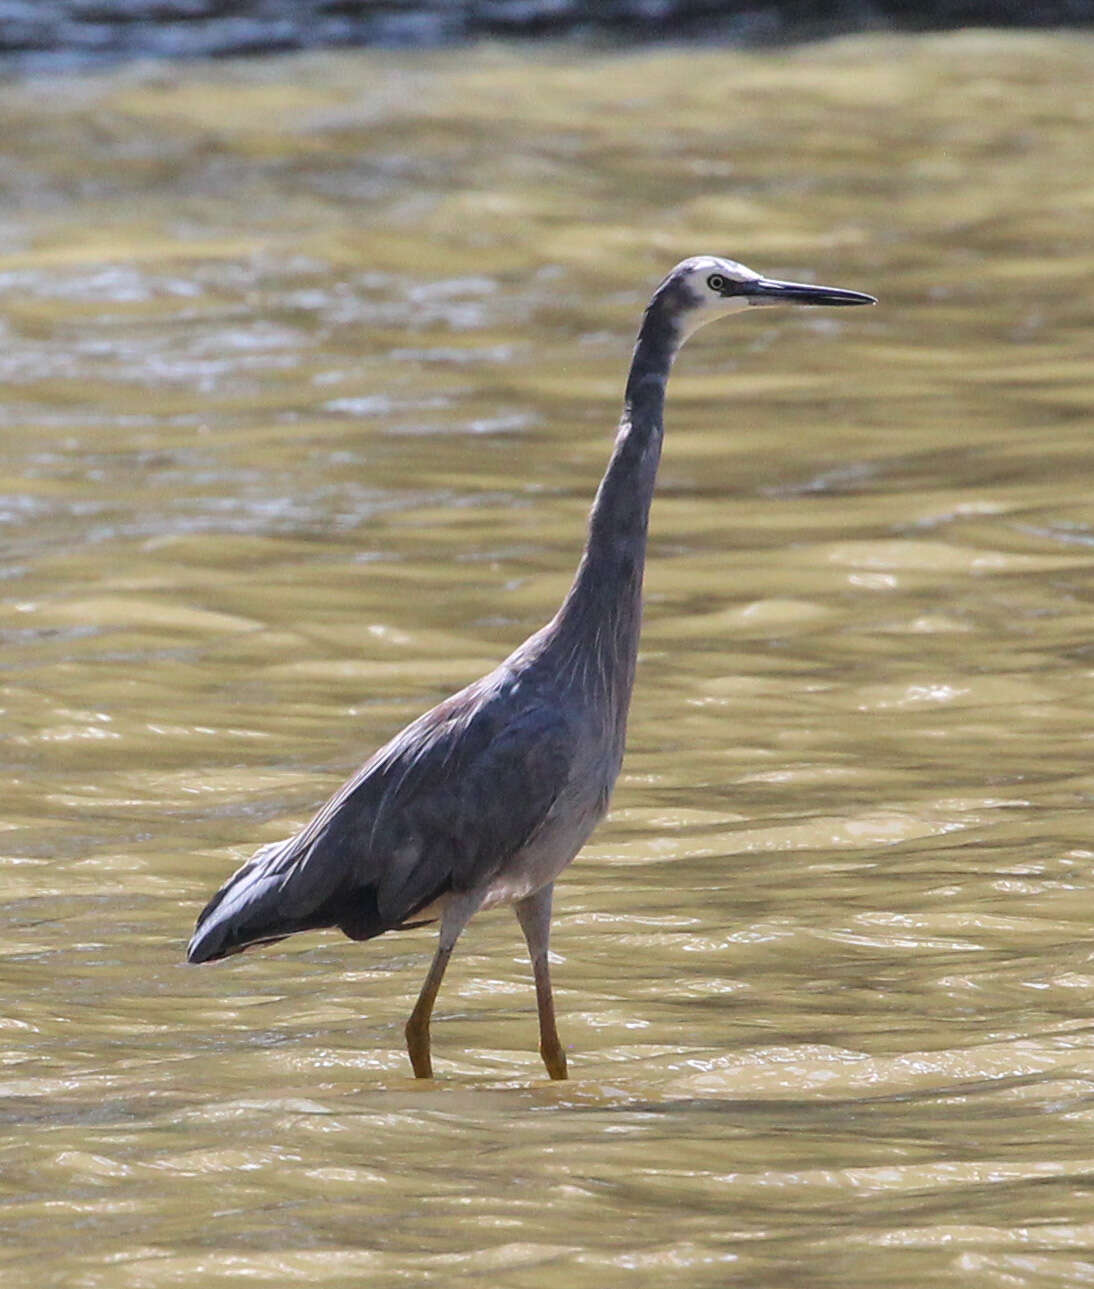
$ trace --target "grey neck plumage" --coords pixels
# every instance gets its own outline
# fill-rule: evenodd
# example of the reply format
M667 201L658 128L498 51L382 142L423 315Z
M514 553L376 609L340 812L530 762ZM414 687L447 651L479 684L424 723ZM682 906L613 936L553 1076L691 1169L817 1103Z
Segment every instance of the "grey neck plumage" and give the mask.
M650 507L661 453L666 382L680 342L679 331L663 301L655 298L646 311L636 344L626 387L622 417L612 455L592 507L584 551L572 587L551 626L552 648L558 648L558 662L583 689L596 688L621 742L632 685L641 619L641 597Z

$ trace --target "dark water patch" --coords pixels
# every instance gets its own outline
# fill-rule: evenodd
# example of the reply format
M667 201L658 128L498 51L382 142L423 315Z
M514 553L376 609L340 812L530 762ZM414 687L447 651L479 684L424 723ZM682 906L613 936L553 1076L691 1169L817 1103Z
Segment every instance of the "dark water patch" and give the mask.
M912 6L897 0L725 0L528 0L468 0L464 3L378 3L373 0L0 0L0 56L12 69L37 71L140 58L170 59L217 58L356 46L418 48L492 39L577 38L620 41L711 41L751 46L877 29L926 30L971 26L1044 27L1085 25L1094 22L1094 0L923 0Z

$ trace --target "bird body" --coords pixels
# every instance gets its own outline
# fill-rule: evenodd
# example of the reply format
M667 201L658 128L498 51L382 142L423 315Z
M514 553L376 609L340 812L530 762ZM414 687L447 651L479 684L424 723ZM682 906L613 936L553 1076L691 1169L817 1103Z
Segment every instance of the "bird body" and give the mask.
M203 912L188 953L192 962L211 960L299 931L337 925L348 937L360 940L436 918L454 893L481 895L480 908L523 899L553 879L577 852L605 810L614 774L603 748L613 735L570 708L534 638L493 671L421 716L373 755L294 838L263 847L217 894Z
M675 354L690 332L707 320L759 303L866 304L874 299L854 292L770 281L732 261L702 255L678 264L653 295L638 336L613 453L593 504L584 552L569 593L554 618L492 671L422 715L376 752L295 837L263 847L226 882L201 913L187 954L190 962L210 961L305 930L336 927L357 941L440 919L439 947L406 1032L415 1074L431 1076L428 1023L443 972L457 938L475 911L513 903L533 958L543 1055L551 1077L566 1077L566 1062L555 1026L547 960L553 882L577 854L606 810L622 760L637 651L648 520L662 444L665 387Z

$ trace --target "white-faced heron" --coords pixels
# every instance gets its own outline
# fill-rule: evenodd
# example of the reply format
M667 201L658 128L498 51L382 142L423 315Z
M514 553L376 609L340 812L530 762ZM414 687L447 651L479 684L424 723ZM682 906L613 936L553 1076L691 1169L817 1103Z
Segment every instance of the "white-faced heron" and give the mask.
M679 263L655 290L642 320L628 378L618 436L592 509L585 546L572 586L556 615L494 670L426 712L374 754L295 837L263 847L229 879L201 912L187 955L193 964L213 960L305 930L334 927L362 941L394 930L440 921L439 944L405 1033L414 1075L432 1078L429 1025L435 999L455 943L471 917L481 909L513 904L531 955L538 1006L541 1054L551 1079L566 1078L567 1067L555 1020L547 957L553 885L604 815L620 767L639 636L648 518L662 444L666 382L678 348L699 325L755 305L787 304L833 306L874 304L874 297L853 291L770 280L731 260L701 255Z

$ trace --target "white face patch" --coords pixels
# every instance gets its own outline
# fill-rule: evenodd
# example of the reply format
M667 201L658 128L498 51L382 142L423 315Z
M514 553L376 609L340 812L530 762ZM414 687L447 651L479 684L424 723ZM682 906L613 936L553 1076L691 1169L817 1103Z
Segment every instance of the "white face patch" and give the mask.
M696 256L681 263L674 272L684 284L694 304L694 308L681 316L680 320L682 340L686 339L698 328L718 318L749 308L749 299L734 292L734 285L758 280L762 275L737 262L714 256Z

